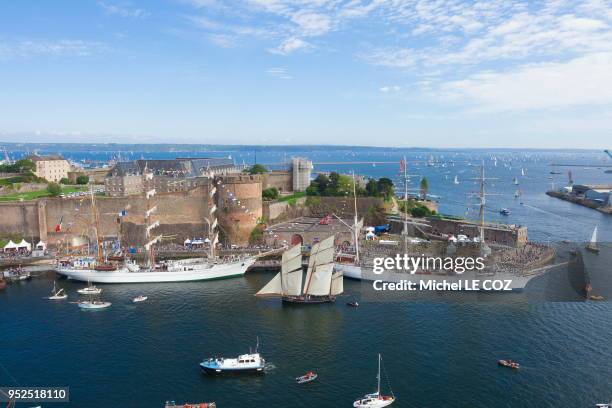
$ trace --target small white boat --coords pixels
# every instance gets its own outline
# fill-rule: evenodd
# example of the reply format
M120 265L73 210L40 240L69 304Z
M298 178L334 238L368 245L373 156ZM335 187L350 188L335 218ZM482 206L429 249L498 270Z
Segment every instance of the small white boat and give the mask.
M96 295L101 293L102 289L97 287L93 285L90 284L92 283L88 281L88 286L85 288L83 288L76 291L80 294L87 295Z
M598 227L596 226L592 234L590 242L586 245L586 249L592 252L596 253L600 252L597 244L597 237Z
M302 384L310 382L315 380L318 376L315 372L310 371L306 373L306 374L296 378L296 382L299 384Z
M147 300L149 298L146 296L141 295L139 296L138 296L133 299L133 303L143 302Z
M610 403L604 403L596 404L595 407L600 408L612 408L612 402Z
M385 407L391 405L395 401L395 397L392 391L390 396L381 395L381 384L380 386L381 378L381 356L379 353L378 358L378 373L377 378L378 384L376 392L371 394L367 394L363 397L357 400L353 403L353 407L358 408L380 408Z
M457 174L454 178L454 184L459 184L459 180Z
M86 301L82 301L78 302L78 304L79 308L83 309L92 310L102 309L110 307L112 303L110 302L106 302L98 300L88 301L90 300Z
M56 287L55 280L54 283L53 289L51 293L51 296L47 297L47 299L52 300L62 300L67 298L68 297L63 288L57 289Z
M258 344L255 349L255 353L244 354L239 356L236 358L224 358L220 357L214 358L209 358L201 362L200 366L203 371L210 374L233 373L264 373L265 365L265 360L258 352Z

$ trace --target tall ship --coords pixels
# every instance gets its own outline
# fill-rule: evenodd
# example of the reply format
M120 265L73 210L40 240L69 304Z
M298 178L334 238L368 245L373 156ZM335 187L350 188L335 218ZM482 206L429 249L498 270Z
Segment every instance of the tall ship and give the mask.
M255 295L261 297L280 296L285 303L306 304L333 302L337 296L343 293L343 277L342 272L334 271L334 235L312 246L305 279L302 266L302 260L301 245L296 245L284 252L282 256L281 271L265 286Z
M449 284L462 283L461 290L465 289L467 282L487 280L499 280L510 281L509 286L503 289L522 290L531 279L546 269L545 264L554 257L554 251L550 248L543 249L535 245L528 244L526 248L492 251L485 241L485 208L487 192L485 192L486 178L483 164L480 177L476 179L480 182L480 192L474 193L479 199L479 236L472 239L460 236L459 240L435 243L411 238L408 232L409 224L422 231L428 225L409 220L405 212L403 219L403 230L396 240L388 239L383 242L368 242L368 255L360 251L356 222L354 228L356 236L355 253L341 253L336 256L335 269L348 278L367 281L400 282L413 282L418 285L422 282L433 281L444 281ZM373 257L402 257L406 254L410 257L418 258L426 252L433 257L453 257L467 254L484 258L486 267L482 270L467 270L461 273L433 268L420 268L415 271L388 269L380 274L374 272ZM521 251L528 251L540 256L536 261L520 267L504 260L520 255ZM405 165L402 166L405 192L404 200L408 200L408 189L409 177Z
M236 257L225 260L219 259L215 254L215 247L218 241L218 234L215 229L217 223L215 215L216 206L210 211L214 221L210 223L209 233L210 239L210 252L208 258L196 258L157 262L155 258L155 245L162 240L162 235L153 235L152 231L160 225L159 221L154 221L153 217L158 207L151 202L156 193L155 188L146 192L147 208L145 212L145 244L143 248L146 255L146 264L142 266L131 260L121 257L121 261L113 262L103 251L99 236L98 212L92 186L90 190L92 214L91 224L93 227L97 245L97 256L71 258L59 260L54 270L59 274L78 281L97 283L152 283L197 281L219 279L243 275L246 271L255 261L255 257L248 256Z

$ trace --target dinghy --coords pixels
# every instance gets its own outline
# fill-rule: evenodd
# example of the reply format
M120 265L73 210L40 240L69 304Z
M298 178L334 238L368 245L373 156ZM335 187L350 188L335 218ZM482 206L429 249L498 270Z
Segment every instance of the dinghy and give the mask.
M309 371L304 375L296 378L296 382L299 384L302 384L310 382L315 380L318 376L315 372Z

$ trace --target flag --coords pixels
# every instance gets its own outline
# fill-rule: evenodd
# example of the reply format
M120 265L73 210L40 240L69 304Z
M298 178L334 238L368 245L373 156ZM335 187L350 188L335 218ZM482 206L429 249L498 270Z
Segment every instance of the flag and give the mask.
M55 232L60 232L62 230L63 216L62 216L59 223L55 226Z
M400 170L400 172L404 172L406 168L406 161L403 159L401 159L399 164Z

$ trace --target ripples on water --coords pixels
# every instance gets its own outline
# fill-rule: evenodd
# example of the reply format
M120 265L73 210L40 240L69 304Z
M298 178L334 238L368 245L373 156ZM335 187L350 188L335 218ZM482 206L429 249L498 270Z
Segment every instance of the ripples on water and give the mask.
M359 309L345 306L347 300L360 297L361 283L346 281L347 295L335 304L309 307L288 307L273 299L256 299L253 295L273 274L260 272L239 279L194 283L104 286L104 298L114 303L109 310L87 312L65 301L53 302L43 299L51 288L53 275L12 286L0 295L1 363L21 385L70 385L73 407L161 407L166 399L197 401L215 400L220 407L335 407L350 406L353 400L376 387L376 354L381 351L393 390L398 398L397 407L539 407L546 406L583 407L610 398L612 373L611 302L529 302L532 293L550 285L550 277L535 278L524 293L482 296L466 294L436 295L415 301L383 303L361 301ZM254 346L259 335L261 352L273 368L261 376L218 378L199 373L198 363L208 356L234 356ZM298 386L293 379L311 369L319 373L317 382ZM497 367L498 358L512 358L522 363L518 372ZM59 283L69 291L69 301L76 301L78 284L60 279ZM150 297L142 304L131 304L131 299L141 293ZM1 371L2 384L12 384L12 380Z

